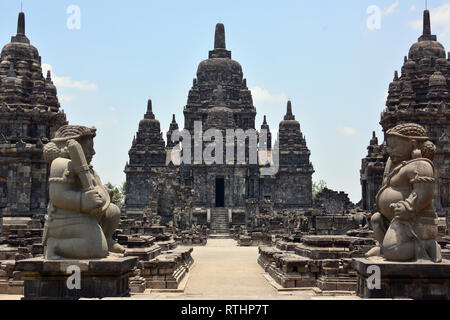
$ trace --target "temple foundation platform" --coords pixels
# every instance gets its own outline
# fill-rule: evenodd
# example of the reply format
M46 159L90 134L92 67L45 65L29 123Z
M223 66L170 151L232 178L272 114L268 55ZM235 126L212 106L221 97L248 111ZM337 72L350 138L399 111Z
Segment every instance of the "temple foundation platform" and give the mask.
M429 261L407 262L396 262L386 261L381 258L358 258L353 260L353 266L357 272L358 276L357 295L362 298L408 298L420 300L450 300L450 260L444 260L440 263L434 263ZM380 284L380 289L369 289L369 284L375 284L376 273L372 270L379 268Z

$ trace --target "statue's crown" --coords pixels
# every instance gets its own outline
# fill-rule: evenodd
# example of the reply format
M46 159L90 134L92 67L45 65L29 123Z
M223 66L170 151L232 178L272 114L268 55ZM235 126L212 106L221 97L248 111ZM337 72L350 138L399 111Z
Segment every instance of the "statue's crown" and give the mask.
M413 123L407 123L403 124L400 124L389 130L386 133L387 136L392 135L399 136L405 138L423 141L425 140L429 140L425 128L420 125Z
M84 126L74 125L67 125L58 129L53 140L54 141L64 141L72 139L76 140L85 137L95 137L96 135L96 128L89 128Z

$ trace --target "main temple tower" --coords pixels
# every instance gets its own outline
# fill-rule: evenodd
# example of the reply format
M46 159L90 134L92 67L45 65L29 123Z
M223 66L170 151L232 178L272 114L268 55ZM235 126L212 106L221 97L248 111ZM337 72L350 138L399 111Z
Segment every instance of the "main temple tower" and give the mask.
M164 152L159 124L152 113L150 119L141 121L138 132L130 152L130 162L126 165L127 183L126 210L128 216L136 216L148 206L166 221L171 219L174 210L188 203L192 204L192 218L199 224L210 223L210 227L217 232L226 232L228 223L243 224L249 221L250 217L249 203L270 202L279 204L279 207L304 209L312 207L312 177L313 169L309 159L310 154L299 124L292 112L292 106L289 101L287 115L280 125L280 137L273 149L270 130L265 116L260 132L256 131L256 110L240 64L232 58L231 52L226 47L224 24L218 23L215 30L214 50L210 51L208 58L200 63L184 110L184 131L190 136L190 140L174 141L170 135L179 128L174 117L168 131L166 147ZM261 169L276 165L276 170L271 175L263 175ZM192 161L176 162L171 155L181 153L185 160L189 158ZM226 139L229 131L246 133L242 139L237 136ZM232 160L228 157L227 146L231 146ZM208 162L204 154L211 155L214 161ZM216 135L207 138L208 134L215 131ZM190 156L186 155L186 149L190 149ZM245 151L239 153L239 146Z

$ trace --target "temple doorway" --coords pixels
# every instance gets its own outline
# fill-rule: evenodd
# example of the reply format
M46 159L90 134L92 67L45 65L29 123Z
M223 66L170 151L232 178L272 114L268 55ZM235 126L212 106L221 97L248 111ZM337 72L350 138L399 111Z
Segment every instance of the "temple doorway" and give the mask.
M216 178L216 206L217 208L221 208L225 207L225 189L224 178Z

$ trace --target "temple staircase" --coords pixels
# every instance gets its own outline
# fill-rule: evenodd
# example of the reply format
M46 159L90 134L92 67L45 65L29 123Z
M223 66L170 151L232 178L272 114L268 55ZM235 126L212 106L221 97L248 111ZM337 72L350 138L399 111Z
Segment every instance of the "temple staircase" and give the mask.
M223 208L213 208L211 211L211 224L210 226L212 231L216 234L229 234L228 210L229 209Z

